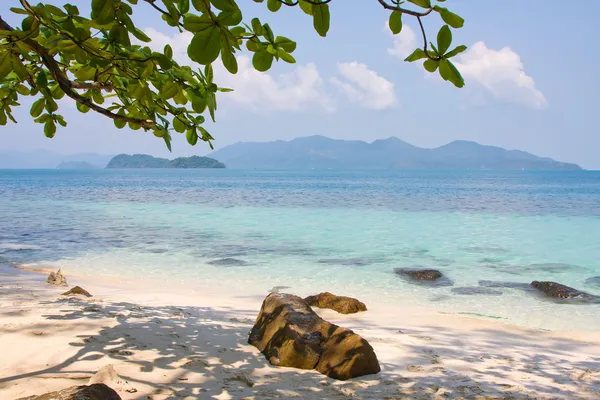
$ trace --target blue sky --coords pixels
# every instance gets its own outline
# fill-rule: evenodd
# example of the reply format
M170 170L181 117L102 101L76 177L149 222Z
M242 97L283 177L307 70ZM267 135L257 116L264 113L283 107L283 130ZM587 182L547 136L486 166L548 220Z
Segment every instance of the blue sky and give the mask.
M434 147L459 139L527 151L565 161L576 162L586 168L600 169L600 137L596 121L600 99L599 56L592 51L597 45L594 41L600 34L595 15L600 15L600 1L585 0L572 7L566 2L505 0L497 1L449 0L444 4L465 18L465 26L454 34L454 44L466 44L470 49L456 61L466 80L466 88L460 89L427 74L420 66L403 62L402 58L421 43L414 20L406 17L403 33L394 37L385 27L388 14L375 0L334 0L331 5L332 25L327 38L320 38L313 29L311 19L298 9L284 9L273 15L264 5L242 0L246 20L255 15L271 25L276 34L287 36L298 42L295 65L278 63L265 75L244 67L247 55L240 53L240 72L234 77L220 68L216 74L219 84L236 89L220 96L216 124L208 126L218 148L239 141L263 141L319 134L337 138L366 140L396 136L418 146ZM180 135L175 136L173 153L169 154L161 140L143 131L117 130L111 121L91 113L79 114L73 105L63 101L61 111L70 125L58 130L55 139L45 139L41 126L28 121L28 101L16 114L19 124L2 127L1 149L29 150L46 149L61 153L95 152L104 153L138 152L167 157L209 153L209 147L201 143L191 148ZM163 24L146 3L136 6L137 25L151 34L160 49L167 41L173 45L178 56L184 61L188 37ZM443 21L436 16L425 19L432 40ZM2 2L0 12L4 19L17 23L7 10L10 2ZM83 10L89 8L87 1L71 1Z

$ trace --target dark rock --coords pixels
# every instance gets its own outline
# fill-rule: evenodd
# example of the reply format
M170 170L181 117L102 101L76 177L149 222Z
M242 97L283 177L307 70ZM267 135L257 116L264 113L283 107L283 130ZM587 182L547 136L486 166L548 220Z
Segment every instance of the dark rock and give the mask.
M414 270L404 269L395 269L395 273L399 275L404 275L416 280L421 280L434 281L439 279L443 277L443 274L437 270L431 269Z
M352 331L330 323L320 318L301 297L289 294L272 293L266 297L249 337L248 342L258 348L272 365L308 369L314 369L331 378L343 380L379 372L380 368L377 358L370 344L360 336Z
M111 388L104 384L93 384L88 386L84 385L80 386L74 386L58 391L48 393L38 396L31 396L18 399L19 400L97 400L121 400L121 397Z
M595 276L597 277L593 277L586 279L585 284L591 286L595 286L600 287L600 276Z
M576 289L560 284L556 282L548 281L533 281L531 284L532 287L542 292L547 296L557 299L572 299L595 302L599 301L600 299L598 296L594 296L587 293L582 292Z
M349 314L363 311L367 311L366 305L358 300L354 298L343 296L338 296L328 292L323 292L319 294L307 297L303 300L313 307L331 309L343 314Z
M219 259L208 262L208 264L218 266L244 266L251 265L247 262L236 258L222 258L220 259Z
M47 279L47 283L48 283L59 286L67 286L67 282L66 279L62 273L60 269L55 273L56 272L50 272L50 273Z
M414 269L396 268L394 270L395 274L413 283L420 283L429 285L440 286L452 286L452 282L439 271L434 269Z
M87 291L79 286L75 286L68 291L62 294L63 296L74 295L82 295L88 297L92 297L92 295Z
M461 295L496 295L494 296L503 295L502 291L496 290L490 288L482 287L458 287L456 288L452 288L450 292Z

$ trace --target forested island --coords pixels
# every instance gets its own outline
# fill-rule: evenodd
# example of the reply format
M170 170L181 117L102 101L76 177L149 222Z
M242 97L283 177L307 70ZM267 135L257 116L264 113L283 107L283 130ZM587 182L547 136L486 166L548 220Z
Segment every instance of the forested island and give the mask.
M226 165L213 158L200 156L181 157L170 160L163 158L159 158L144 154L135 154L131 155L125 154L119 154L111 159L106 167L107 168L187 168L226 168Z

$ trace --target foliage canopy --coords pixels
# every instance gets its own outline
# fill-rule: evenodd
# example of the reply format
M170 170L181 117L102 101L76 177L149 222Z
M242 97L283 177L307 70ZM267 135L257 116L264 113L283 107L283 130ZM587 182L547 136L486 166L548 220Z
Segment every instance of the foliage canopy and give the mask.
M79 111L83 113L93 111L112 119L116 128L144 129L163 139L170 151L172 132L184 134L192 146L200 139L210 144L213 138L203 126L206 113L214 121L217 108L216 92L227 92L233 89L219 87L214 81L212 64L219 59L230 73L237 74L238 66L235 54L244 48L253 53L252 64L257 71L268 71L275 60L295 64L293 54L297 43L284 36L275 35L269 24L252 17L246 24L237 0L92 0L90 17L81 15L78 7L67 3L61 8L43 2L33 6L26 0L18 0L19 7L10 8L12 12L23 17L20 26L13 27L0 17L0 125L6 125L9 120L16 122L11 109L19 104L20 97L33 97L30 113L35 122L43 124L45 136L53 138L58 125L66 127L67 123L58 112L58 100L66 96L74 100ZM461 28L464 22L462 18L441 5L446 0L373 0L389 11L389 28L395 35L402 31L404 16L417 18L424 44L405 59L411 63L422 59L424 68L430 72L439 71L440 77L460 88L464 85L463 78L449 59L467 49L462 45L451 49L453 28ZM161 53L144 45L152 40L131 20L135 7L152 7L170 27L194 34L187 50L189 58L204 67L181 65L174 60L172 48L167 44ZM330 26L329 0L253 0L257 3L265 3L269 11L276 12L283 7L295 8L311 17L314 28L320 36L326 36ZM436 44L428 42L421 18L437 13L444 22L437 35Z

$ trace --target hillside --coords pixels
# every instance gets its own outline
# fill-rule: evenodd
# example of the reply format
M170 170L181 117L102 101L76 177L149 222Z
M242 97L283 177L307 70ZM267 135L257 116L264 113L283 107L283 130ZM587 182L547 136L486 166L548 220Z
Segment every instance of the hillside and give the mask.
M215 159L208 157L201 157L197 156L187 157L180 157L173 160L169 160L164 158L158 158L144 154L135 154L133 155L121 154L114 157L105 168L225 168L225 164L221 163Z
M93 153L86 153L69 155L59 154L50 151L42 150L37 150L28 152L9 150L0 150L0 169L54 169L59 165L64 163L79 162L89 164L96 168L104 168L113 156Z
M581 170L581 167L575 164L561 162L517 150L508 150L467 141L455 141L443 146L431 149L417 147L394 137L372 142L339 140L318 136L295 138L290 141L256 142L237 143L211 153L211 157L218 158L230 168L245 169L323 169L327 168L350 169L462 169L479 170L483 169L504 170Z

